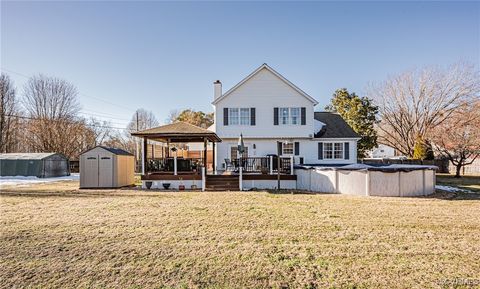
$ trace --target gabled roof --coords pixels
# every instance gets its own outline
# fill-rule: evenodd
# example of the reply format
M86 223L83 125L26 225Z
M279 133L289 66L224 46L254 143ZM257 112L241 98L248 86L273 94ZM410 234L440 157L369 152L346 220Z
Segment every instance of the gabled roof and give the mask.
M310 101L315 105L319 104L318 103L315 99L306 93L276 71L265 63L258 68L241 81L229 90L216 99L212 102L213 105L217 104L219 101L225 98L239 87L242 85L258 73L263 69L266 69L272 73L292 88Z
M145 137L156 140L166 140L170 139L171 142L181 142L183 141L188 142L203 141L203 138L216 142L221 142L221 139L213 132L207 129L203 128L184 122L179 121L174 123L148 129L141 131L135 132L131 134L132 136Z
M347 123L339 114L330 112L314 112L314 119L321 122L325 124L320 131L316 132L314 137L317 138L361 138Z
M55 153L3 153L1 154L0 155L0 159L7 160L41 160L50 156L55 155L57 154Z

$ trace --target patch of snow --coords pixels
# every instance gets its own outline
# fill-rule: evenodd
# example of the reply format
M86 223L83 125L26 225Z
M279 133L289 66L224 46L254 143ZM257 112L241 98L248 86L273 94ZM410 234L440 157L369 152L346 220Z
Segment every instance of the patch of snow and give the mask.
M437 185L436 184L435 189L437 189L449 192L461 192L470 193L472 192L468 190L455 187L441 185Z
M316 134L320 132L321 130L326 124L322 122L315 119L314 120L314 134Z
M78 173L68 176L60 177L44 178L40 178L33 176L4 176L0 177L0 188L4 186L25 186L43 183L47 183L65 181L70 181L79 180L79 174Z

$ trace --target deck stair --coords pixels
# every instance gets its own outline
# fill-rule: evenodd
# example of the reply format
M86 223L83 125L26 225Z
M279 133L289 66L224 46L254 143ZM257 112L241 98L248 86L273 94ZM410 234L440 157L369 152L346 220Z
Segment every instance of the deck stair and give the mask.
M230 191L239 190L239 176L237 175L207 175L206 178L206 190L223 191Z

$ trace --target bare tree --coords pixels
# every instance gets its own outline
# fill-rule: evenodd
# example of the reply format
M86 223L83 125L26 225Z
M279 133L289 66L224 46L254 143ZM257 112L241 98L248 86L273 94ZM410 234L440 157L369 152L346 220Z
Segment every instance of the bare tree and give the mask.
M409 157L413 156L415 140L419 138L425 139L431 130L445 121L459 108L478 99L480 91L480 74L472 64L460 63L444 69L429 67L405 73L391 78L381 84L371 88L369 95L376 101L380 108L379 141L393 147Z
M101 121L95 118L91 117L87 122L86 126L91 130L95 138L94 145L101 145L103 144L111 138L114 134L111 127L111 123L107 121Z
M15 151L19 142L18 133L18 129L20 122L19 118L17 117L20 112L16 100L16 92L13 84L8 75L2 73L0 76L0 152L5 153Z
M450 117L441 124L433 129L430 137L437 152L448 159L456 168L455 177L460 177L461 168L472 163L480 156L480 100L475 103L467 105L452 113Z
M91 132L86 125L85 121L78 117L80 106L77 99L77 90L73 85L64 80L56 78L41 75L30 78L24 89L24 107L30 120L28 121L26 138L30 147L33 151L46 152L57 152L65 154L66 156L75 158L81 150L85 148L91 140L92 136Z
M143 130L154 127L159 125L159 123L153 112L140 108L141 109L137 109L127 127L128 132L133 132Z

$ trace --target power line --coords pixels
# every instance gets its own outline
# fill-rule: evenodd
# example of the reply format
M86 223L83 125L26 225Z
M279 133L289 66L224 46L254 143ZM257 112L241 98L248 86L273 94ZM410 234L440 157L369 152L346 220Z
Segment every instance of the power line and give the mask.
M88 95L84 93L78 92L78 94L83 96L101 101L108 104L116 106L120 108L122 108L131 112L131 108L125 107L116 103L108 101L104 99ZM1 70L11 73L30 79L30 77L24 74L8 69L2 67Z
M56 121L63 121L65 120L59 119L53 119L30 117L26 116L14 115L9 114L5 116L20 118L23 119L35 120L39 120ZM116 127L112 126L101 125L91 124L85 123L86 126L93 127L108 128L124 130L127 128Z
M117 120L123 120L127 122L129 122L129 120L125 119L112 117L106 116L99 114L93 113L79 112L86 115L100 117L112 119Z
M119 117L123 117L122 116L122 115L113 114L104 112L102 112L94 110L82 108L81 110L96 113L107 116ZM132 119L124 119L122 118L122 120L126 120L130 121Z

